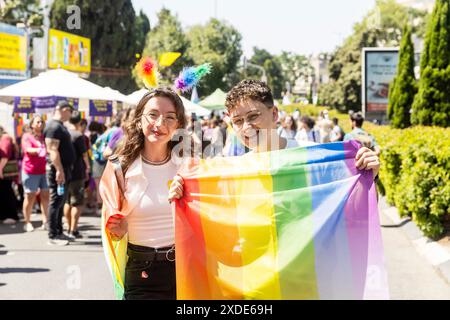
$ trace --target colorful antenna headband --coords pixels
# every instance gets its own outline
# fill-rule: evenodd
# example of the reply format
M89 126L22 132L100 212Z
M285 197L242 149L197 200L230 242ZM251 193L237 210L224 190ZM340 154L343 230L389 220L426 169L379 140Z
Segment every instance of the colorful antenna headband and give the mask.
M197 85L201 78L207 74L211 72L211 65L208 63L206 63L196 67L187 67L182 70L177 78L174 83L175 88L181 91L181 92L185 92L190 90Z
M143 81L146 88L149 89L153 88L158 86L159 74L156 63L152 58L148 57L144 57L142 58L141 58L136 67L139 76Z
M174 88L182 92L186 92L190 90L198 84L201 78L207 74L211 72L211 64L206 63L196 67L187 67L182 70L177 78L174 83ZM143 81L146 88L149 89L157 87L158 85L160 75L158 71L158 65L152 58L148 57L142 57L136 66L137 71L139 76Z

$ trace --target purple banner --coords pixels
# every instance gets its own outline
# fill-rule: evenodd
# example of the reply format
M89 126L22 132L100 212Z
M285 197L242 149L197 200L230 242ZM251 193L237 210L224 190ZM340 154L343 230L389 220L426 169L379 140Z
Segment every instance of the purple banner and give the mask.
M54 108L55 106L55 99L52 95L51 97L36 97L32 98L32 102L35 108L42 109L50 108Z
M14 113L34 113L35 111L35 107L31 98L29 97L15 97L14 100Z
M69 98L54 96L47 97L14 97L14 113L35 113L37 109L54 109L59 100L67 100L74 108L74 109L78 110L79 100L78 98Z
M32 103L34 104L35 108L41 109L54 108L58 102L62 100L66 100L72 105L74 109L78 110L79 100L78 98L68 98L56 96L52 96L48 97L40 97L32 98Z
M89 100L89 115L92 116L108 116L108 117L112 116L112 101L100 100Z

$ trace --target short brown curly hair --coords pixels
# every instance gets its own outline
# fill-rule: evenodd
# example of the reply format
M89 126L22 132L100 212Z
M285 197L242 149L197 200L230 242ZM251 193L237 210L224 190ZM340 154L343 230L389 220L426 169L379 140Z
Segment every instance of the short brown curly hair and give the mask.
M274 106L274 102L272 93L270 89L266 83L262 81L249 79L247 80L243 80L236 85L231 89L227 95L225 105L228 111L230 111L236 107L240 102L247 100L252 100L260 102L270 108Z

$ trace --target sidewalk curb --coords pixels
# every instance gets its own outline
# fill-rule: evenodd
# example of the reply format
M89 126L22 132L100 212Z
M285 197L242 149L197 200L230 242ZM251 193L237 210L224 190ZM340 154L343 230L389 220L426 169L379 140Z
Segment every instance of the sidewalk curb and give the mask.
M394 226L402 227L402 231L412 243L418 253L426 259L430 264L438 270L450 286L450 252L444 247L438 243L426 237L413 221L409 217L405 218L401 218L396 208L386 203L385 197L380 197L379 202L379 208L382 213L394 222Z

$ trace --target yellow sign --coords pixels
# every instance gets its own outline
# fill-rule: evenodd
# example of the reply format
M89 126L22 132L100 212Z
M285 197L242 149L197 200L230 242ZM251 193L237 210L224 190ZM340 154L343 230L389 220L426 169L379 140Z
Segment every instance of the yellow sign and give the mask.
M72 34L53 29L49 29L48 58L48 68L60 68L72 71L81 72L91 72L91 46L90 39Z
M0 69L5 69L21 71L26 71L27 59L27 40L26 36L17 35L13 34L0 32Z

